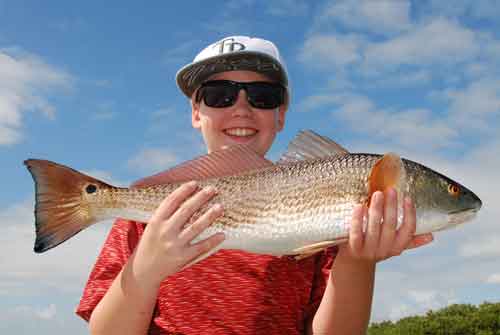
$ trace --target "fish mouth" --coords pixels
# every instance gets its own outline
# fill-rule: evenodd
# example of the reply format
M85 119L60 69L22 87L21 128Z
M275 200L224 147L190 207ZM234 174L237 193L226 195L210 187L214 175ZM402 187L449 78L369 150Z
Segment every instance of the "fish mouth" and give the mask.
M471 212L469 213L475 214L480 210L480 206L478 207L473 207L469 208L461 209L447 213L450 215L458 215Z
M480 208L481 207L473 207L469 208L463 209L458 210L448 213L448 224L454 226L456 226L469 221L473 219L477 214Z

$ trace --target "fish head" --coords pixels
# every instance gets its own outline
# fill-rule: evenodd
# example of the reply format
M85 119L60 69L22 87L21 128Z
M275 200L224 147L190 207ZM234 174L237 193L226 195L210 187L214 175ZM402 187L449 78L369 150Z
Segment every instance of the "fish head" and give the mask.
M409 193L415 204L417 211L417 221L417 233L437 231L447 229L469 221L473 219L482 206L482 202L476 194L466 187L442 174L437 172L422 165L415 163L406 168L409 180Z

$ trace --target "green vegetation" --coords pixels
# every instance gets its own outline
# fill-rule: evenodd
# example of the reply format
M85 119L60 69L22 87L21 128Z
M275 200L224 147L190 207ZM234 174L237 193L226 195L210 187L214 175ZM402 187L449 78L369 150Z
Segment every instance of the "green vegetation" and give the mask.
M500 303L490 303L486 302L478 306L463 304L457 304L435 311L429 311L426 315L420 316L415 316L404 318L394 323L390 321L386 321L371 324L368 331L367 335L469 335L500 335Z

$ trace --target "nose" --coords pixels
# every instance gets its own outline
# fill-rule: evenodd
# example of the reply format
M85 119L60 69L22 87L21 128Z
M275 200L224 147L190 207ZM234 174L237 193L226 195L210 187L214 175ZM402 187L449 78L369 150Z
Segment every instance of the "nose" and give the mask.
M252 109L248 102L247 98L247 94L245 90L244 89L240 89L238 93L238 96L236 101L234 105L233 106L233 116L247 117L251 116L252 112Z

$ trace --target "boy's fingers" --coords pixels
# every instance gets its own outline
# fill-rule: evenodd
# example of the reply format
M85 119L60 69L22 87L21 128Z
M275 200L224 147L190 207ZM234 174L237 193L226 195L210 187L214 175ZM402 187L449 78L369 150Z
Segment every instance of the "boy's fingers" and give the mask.
M371 203L368 212L368 221L367 230L365 236L364 250L366 250L370 253L375 252L377 248L379 243L380 233L380 225L383 213L383 206L384 196L382 192L378 191L372 195ZM367 255L370 256L375 256L373 255Z
M224 233L217 233L207 238L191 245L188 250L189 259L188 263L192 261L198 257L208 252L217 246L224 241L225 237Z
M172 224L172 228L175 229L181 230L182 228L195 212L201 208L207 201L215 195L215 188L210 186L204 188L182 203L176 211L172 215L169 220Z
M381 232L379 246L380 250L378 252L380 258L386 258L390 252L396 235L397 217L397 194L395 190L391 188L385 193L384 210L383 222Z
M413 238L413 239L407 247L407 249L411 249L419 247L427 244L433 241L434 240L433 235L432 233L428 233L426 234L418 235Z
M365 209L364 205L358 205L354 207L352 217L350 228L349 237L349 244L351 249L354 254L358 256L362 248L363 244L363 218L365 213Z
M176 189L170 194L166 197L163 200L155 211L150 220L150 222L159 222L169 218L179 207L180 205L196 191L198 187L196 181L192 181L183 184Z
M208 227L212 224L215 219L223 214L222 206L219 204L215 204L193 223L187 227L179 234L179 238L186 242L184 243L189 243L201 233Z
M393 249L393 254L398 255L402 253L404 249L408 248L410 242L414 236L416 229L416 212L415 207L409 198L406 198L404 201L403 211L404 209L403 218L403 223L398 230L394 248Z

